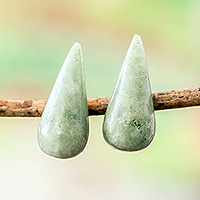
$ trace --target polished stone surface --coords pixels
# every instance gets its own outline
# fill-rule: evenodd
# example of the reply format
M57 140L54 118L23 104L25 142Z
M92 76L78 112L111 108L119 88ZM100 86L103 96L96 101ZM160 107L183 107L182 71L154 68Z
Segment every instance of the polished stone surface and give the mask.
M104 118L103 129L103 134L106 141L112 146L118 149L126 151L134 151L141 150L145 148L150 144L154 137L155 131L155 117L150 85L147 65L143 46L141 38L139 35L135 35L132 41L127 53L116 85Z
M73 157L77 155L83 151L87 142L88 138L89 125L88 124L88 110L86 93L84 75L83 62L82 51L81 47L79 43L75 43L68 54L60 71L56 81L52 90L45 108L39 125L38 132L38 142L40 147L42 151L51 156L59 158L68 158Z

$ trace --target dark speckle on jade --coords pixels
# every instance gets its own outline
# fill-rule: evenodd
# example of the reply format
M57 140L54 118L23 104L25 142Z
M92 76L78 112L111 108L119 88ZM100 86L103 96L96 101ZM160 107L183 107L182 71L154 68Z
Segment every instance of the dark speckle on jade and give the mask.
M75 43L66 58L57 78L46 105L38 128L38 142L40 147L42 151L51 156L58 158L70 158L75 156L82 152L86 145L88 138L88 133L89 129L88 122L88 110L86 93L84 76L83 61L82 52L81 47L79 43Z
M111 98L104 118L103 129L103 134L106 141L112 146L120 150L127 151L136 151L141 150L145 148L150 144L154 137L155 133L155 117L150 85L147 65L143 46L141 38L139 35L135 35L131 43L124 61L117 83Z

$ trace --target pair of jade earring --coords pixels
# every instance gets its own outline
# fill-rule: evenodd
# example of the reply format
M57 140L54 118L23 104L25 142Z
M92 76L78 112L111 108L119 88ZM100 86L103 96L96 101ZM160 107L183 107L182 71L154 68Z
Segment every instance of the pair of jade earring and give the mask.
M136 151L144 149L150 144L154 137L155 133L155 117L148 72L144 49L140 35L135 35L131 43L124 61L118 80L111 98L104 118L103 127L103 136L107 143L120 150L127 151ZM75 43L68 54L60 71L42 115L38 130L38 142L42 151L51 156L58 158L70 158L75 156L82 152L85 147L88 140L89 127L88 118L88 109L84 73L83 60L81 47L79 43Z

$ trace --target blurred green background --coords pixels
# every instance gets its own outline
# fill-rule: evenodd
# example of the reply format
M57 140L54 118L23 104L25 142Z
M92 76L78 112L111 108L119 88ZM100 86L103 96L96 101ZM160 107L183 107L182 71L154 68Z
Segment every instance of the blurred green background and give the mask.
M110 96L114 87L128 47L135 33L140 34L144 42L153 92L198 87L200 82L200 1L196 0L155 0L151 1L139 0L74 0L59 0L55 1L39 0L28 1L22 0L1 0L0 5L0 92L0 99L39 99L48 98L49 94L66 55L74 42L78 41L82 46L83 50L88 98ZM79 156L73 159L63 161L46 156L39 149L37 143L37 129L40 119L26 118L0 118L0 199L5 200L21 199L49 200L80 199L89 200L112 199L119 200L123 199L130 200L156 199L169 200L200 199L200 108L190 108L156 112L156 136L152 144L145 150L135 153L125 153L112 149L104 142L101 129L103 116L95 117L90 117L90 139L84 152Z

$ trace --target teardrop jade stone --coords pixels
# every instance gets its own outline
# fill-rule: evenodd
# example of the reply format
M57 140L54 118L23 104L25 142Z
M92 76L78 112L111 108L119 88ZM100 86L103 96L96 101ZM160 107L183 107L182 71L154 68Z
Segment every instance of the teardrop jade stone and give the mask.
M38 142L40 147L42 151L51 156L59 158L68 158L73 157L77 155L82 152L87 142L88 138L89 125L88 124L88 110L86 93L84 75L82 51L81 47L79 43L75 43L66 58L57 78L46 105L39 125L38 132Z
M154 110L151 91L146 60L143 46L141 38L139 35L135 35L131 43L124 61L119 77L109 104L104 118L103 129L103 134L106 141L112 146L120 150L129 151L134 151L141 150L145 148L150 144L154 137L155 131L155 119Z

